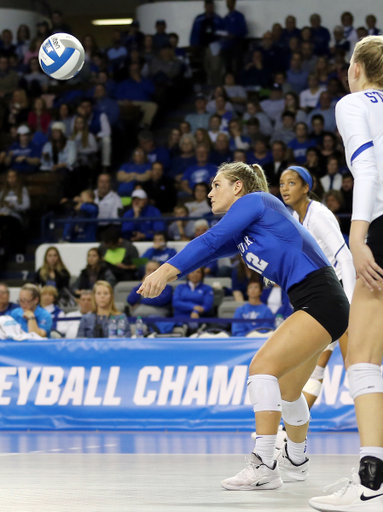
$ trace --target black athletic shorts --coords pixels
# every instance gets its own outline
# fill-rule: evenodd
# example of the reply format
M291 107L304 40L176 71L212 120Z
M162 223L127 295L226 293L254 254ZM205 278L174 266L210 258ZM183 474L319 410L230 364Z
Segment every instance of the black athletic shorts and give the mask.
M367 244L371 250L373 254L375 260L378 265L383 269L383 215L377 218L370 224L367 236Z
M348 327L349 313L349 302L339 281L332 267L326 267L310 273L303 281L289 288L288 295L291 303L295 311L302 310L309 314L319 322L329 333L333 341L338 340L344 333Z

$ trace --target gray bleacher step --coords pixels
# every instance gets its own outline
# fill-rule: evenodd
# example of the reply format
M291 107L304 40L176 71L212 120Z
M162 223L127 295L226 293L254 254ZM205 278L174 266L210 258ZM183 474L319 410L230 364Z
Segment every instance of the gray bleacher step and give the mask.
M35 266L34 259L33 260L15 261L10 261L7 263L5 272L12 271L20 272L21 271L27 271L31 272L35 270Z
M0 279L2 283L6 284L9 287L21 287L25 284L31 282L33 282L33 280L14 279Z

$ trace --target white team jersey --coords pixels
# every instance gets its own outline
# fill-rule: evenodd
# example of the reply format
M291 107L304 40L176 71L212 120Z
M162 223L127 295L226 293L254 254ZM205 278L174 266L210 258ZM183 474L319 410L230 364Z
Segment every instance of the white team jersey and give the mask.
M345 292L350 302L355 284L355 272L351 253L346 244L340 229L339 224L335 216L328 208L318 201L310 201L305 217L302 224L310 233L314 238L335 270L337 277L342 281ZM294 211L292 216L299 221L299 217L298 213Z
M345 147L347 165L354 177L353 209L352 220L363 220L369 222L383 215L383 91L370 89L347 95L336 104L336 122Z

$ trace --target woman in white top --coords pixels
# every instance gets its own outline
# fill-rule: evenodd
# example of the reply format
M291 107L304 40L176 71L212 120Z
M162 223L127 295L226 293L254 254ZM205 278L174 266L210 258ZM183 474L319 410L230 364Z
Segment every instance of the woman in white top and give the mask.
M312 498L309 503L316 510L362 511L371 512L383 510L383 382L381 368L383 353L383 163L383 36L367 36L356 44L348 72L348 77L351 93L340 100L336 107L336 122L344 143L347 165L354 177L353 209L350 236L350 246L357 275L357 280L350 310L349 335L346 363L350 394L354 401L361 445L359 475L355 473L344 489L328 496Z
M82 166L91 167L95 164L98 147L95 136L89 132L87 124L82 116L78 116L75 118L73 131L70 139L75 142L77 151L77 159L74 167Z
M292 208L294 217L312 234L336 272L338 278L342 283L350 304L355 284L355 272L351 254L342 235L338 221L332 212L321 203L310 198L310 192L313 186L313 179L306 168L298 166L291 166L282 173L280 180L280 192L286 205ZM306 385L304 391L309 407L312 407L321 390L325 369L333 351L335 344L331 343L323 353L318 362L313 374ZM343 357L345 357L347 346L347 333L340 338L340 345Z

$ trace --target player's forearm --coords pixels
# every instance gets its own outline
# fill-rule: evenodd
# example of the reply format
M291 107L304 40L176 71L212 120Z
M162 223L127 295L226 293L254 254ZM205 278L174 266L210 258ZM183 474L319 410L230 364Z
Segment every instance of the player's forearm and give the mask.
M352 253L354 249L361 245L365 243L365 241L369 226L369 222L361 220L355 220L351 222L350 237L350 249Z

